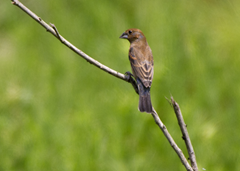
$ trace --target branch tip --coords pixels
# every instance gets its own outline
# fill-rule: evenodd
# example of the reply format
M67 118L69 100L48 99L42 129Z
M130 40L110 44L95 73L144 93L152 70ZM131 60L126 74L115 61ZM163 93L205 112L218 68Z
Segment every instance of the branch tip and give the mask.
M14 5L17 5L15 4L19 1L17 0L10 0L13 2L10 2Z
M174 105L176 103L172 95L171 97L171 103Z
M169 99L165 96L166 101L167 100L171 107L172 107L172 104L170 99Z

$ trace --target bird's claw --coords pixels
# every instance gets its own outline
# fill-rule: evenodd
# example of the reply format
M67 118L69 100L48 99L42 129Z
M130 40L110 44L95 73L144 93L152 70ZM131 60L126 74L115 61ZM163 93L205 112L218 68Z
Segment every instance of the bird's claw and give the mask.
M131 83L136 93L139 94L138 89L138 87L133 75L133 74L128 71L125 73L125 74L128 81L129 82Z
M124 75L129 75L133 76L134 75L130 72L128 71L124 73L126 74Z
M131 72L127 71L128 72L125 72L126 77L129 82L132 76L133 78L133 74Z

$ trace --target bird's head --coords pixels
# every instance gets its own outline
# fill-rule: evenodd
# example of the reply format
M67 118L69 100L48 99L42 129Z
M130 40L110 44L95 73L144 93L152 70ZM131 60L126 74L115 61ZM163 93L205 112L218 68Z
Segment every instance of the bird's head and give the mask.
M133 28L131 29L129 29L124 32L119 38L126 39L131 43L137 41L142 41L140 40L146 41L146 39L144 35L141 30Z

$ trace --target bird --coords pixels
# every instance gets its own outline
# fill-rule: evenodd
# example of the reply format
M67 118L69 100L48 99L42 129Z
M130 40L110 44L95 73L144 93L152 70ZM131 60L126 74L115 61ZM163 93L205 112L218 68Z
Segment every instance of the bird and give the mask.
M130 43L129 53L128 55L131 66L132 72L136 82L138 88L139 100L138 110L141 112L152 113L153 111L152 102L151 104L150 89L152 84L154 69L154 63L153 58L152 51L149 45L148 44L145 36L141 30L135 28L131 28L122 33L122 35L118 38L127 39Z

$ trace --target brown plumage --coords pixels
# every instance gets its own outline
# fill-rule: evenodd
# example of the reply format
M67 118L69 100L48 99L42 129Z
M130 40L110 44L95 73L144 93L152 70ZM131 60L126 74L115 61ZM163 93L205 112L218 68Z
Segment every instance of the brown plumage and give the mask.
M153 111L150 95L150 88L152 83L153 75L153 59L152 52L142 31L138 29L127 29L120 37L120 38L127 39L130 43L129 54L129 58L131 65L132 71L138 86L139 98L139 110L142 112L152 113Z

